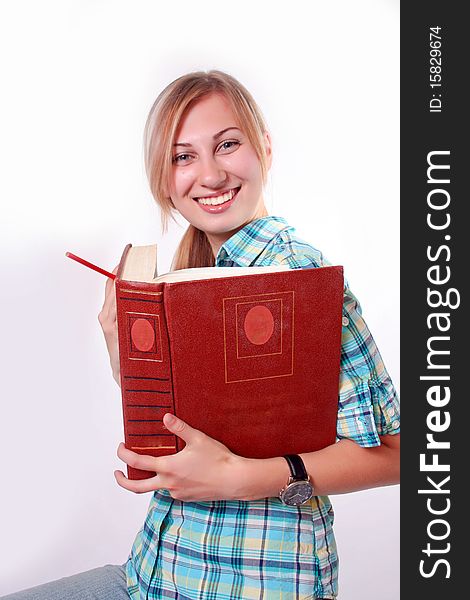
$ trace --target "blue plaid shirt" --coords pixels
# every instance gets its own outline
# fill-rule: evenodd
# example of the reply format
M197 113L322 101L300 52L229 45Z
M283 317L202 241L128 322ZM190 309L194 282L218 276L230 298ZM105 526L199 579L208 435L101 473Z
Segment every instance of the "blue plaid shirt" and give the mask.
M153 494L144 525L137 535L127 565L128 590L131 599L168 598L210 600L238 600L242 599L293 600L337 597L338 559L333 531L334 514L328 496L315 497L305 504L297 507L286 506L276 497L252 501L183 502L173 499L167 490L158 490ZM379 436L400 433L399 401L376 345L363 319L358 301L345 283L343 313L342 346L337 429L337 439L348 438L365 447L380 446ZM267 216L249 223L223 244L216 257L215 266L245 267L287 264L291 268L321 267L329 264L320 252L296 236L295 231L282 217Z

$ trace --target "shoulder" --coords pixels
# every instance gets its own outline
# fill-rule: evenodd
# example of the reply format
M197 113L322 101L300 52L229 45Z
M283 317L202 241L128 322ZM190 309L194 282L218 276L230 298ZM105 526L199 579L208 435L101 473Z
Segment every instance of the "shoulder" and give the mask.
M260 266L283 264L287 265L291 268L307 268L327 266L329 263L323 255L321 251L309 243L297 236L294 227L287 224L284 228L277 232L264 249L257 262Z

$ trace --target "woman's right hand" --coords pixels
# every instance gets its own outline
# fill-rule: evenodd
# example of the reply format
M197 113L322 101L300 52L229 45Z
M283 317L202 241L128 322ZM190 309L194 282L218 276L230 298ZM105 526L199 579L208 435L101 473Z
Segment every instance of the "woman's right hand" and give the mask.
M115 286L114 280L107 278L105 292L105 298L103 306L98 316L98 319L103 331L110 360L113 376L120 387L120 370L118 340L117 317L116 307ZM116 274L119 266L118 264L112 272Z

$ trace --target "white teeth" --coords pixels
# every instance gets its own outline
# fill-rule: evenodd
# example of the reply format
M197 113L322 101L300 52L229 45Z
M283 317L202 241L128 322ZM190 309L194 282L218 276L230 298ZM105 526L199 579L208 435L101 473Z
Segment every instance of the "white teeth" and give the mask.
M231 191L227 192L220 196L207 198L197 198L197 200L200 204L207 205L211 205L213 206L222 204L232 199L234 195L234 190L229 190Z

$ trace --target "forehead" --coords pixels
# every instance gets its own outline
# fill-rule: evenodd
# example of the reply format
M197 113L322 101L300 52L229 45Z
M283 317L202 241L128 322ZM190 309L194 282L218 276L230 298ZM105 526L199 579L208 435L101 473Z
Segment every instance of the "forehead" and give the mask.
M228 100L221 94L213 93L198 100L189 108L181 120L177 132L177 142L181 141L188 142L206 137L211 137L216 133L230 127L239 126L236 116Z

